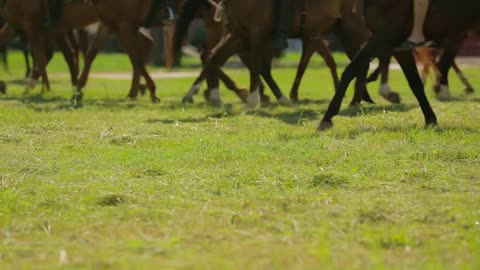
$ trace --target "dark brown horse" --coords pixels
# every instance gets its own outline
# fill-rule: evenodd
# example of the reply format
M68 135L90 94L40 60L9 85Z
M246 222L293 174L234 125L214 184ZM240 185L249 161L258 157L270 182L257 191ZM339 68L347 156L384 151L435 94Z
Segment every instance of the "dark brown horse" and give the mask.
M140 87L140 80L142 76L145 79L147 88L149 89L152 102L156 103L160 101L156 94L156 86L145 66L146 57L152 42L146 36L139 32L139 28L144 26L151 13L152 0L139 0L135 1L129 0L92 0L86 2L97 12L102 23L96 38L92 43L87 53L85 66L80 77L76 93L74 97L76 101L80 101L83 95L83 89L88 79L88 74L92 63L107 35L113 32L119 39L124 49L127 53L133 67L133 78L128 98L136 98ZM157 15L152 19L151 24L160 26L164 26L164 19L160 10L166 8L164 1L163 5L159 5L159 10L155 11Z
M27 41L25 35L21 33L18 33L17 36L19 39L19 45L25 60L26 68L25 77L28 77L32 71ZM0 51L2 55L2 59L1 60L6 70L8 71L8 61L7 57L8 49L8 41L4 41L6 42L0 43ZM3 19L0 19L0 29L4 27L6 23Z
M303 75L310 59L313 54L317 52L322 56L330 70L334 81L334 87L336 88L338 84L338 76L336 70L336 64L328 48L323 40L319 36L314 39L310 40L305 39L303 52L301 61L298 67L298 72L291 91L293 100L298 100L298 89ZM204 5L199 12L205 25L206 31L206 44L201 56L202 61L204 64L208 56L213 49L220 41L224 31L224 28L221 22L216 22L214 18L216 13L215 6ZM177 51L180 44L180 40L194 16L194 10L189 10L188 3L181 11L178 17L176 31L176 35ZM214 93L218 90L218 80L213 75L206 79L208 86L206 94L207 101L217 105L221 103L218 93ZM242 98L246 96L227 75L222 72L220 78L228 88L233 91ZM193 96L198 93L202 80L197 78L188 93L183 99L184 102L193 102ZM248 56L242 53L240 56L242 61L247 65ZM263 84L261 88L262 101L269 99L263 93ZM267 83L271 81L267 79Z
M73 0L63 3L62 15L59 20L52 29L47 30L43 28L43 22L47 12L46 7L46 0L4 0L0 9L1 16L8 22L9 29L5 29L6 33L15 33L19 31L24 33L31 47L34 63L35 70L42 79L42 90L50 90L50 85L46 69L52 47L51 39L56 41L64 54L71 72L72 84L76 84L78 71L76 67L75 57L64 35L75 28L82 28L89 24L98 20L98 17L94 9L84 4L84 0ZM36 82L36 76L32 76L30 84L27 86L27 90L34 87Z
M437 125L437 118L430 105L424 91L424 87L418 72L413 54L409 52L395 52L394 48L407 38L412 26L412 1L378 0L365 0L365 6L364 10L367 23L373 33L367 44L361 50L342 75L339 89L332 100L324 117L319 126L319 130L324 130L333 126L332 119L338 113L347 88L352 79L356 77L364 77L372 58L379 56L393 54L401 66L411 88L419 103L425 118L426 126ZM434 41L441 47L446 48L451 44L455 43L469 31L476 29L480 24L480 17L477 12L480 8L480 0L460 0L453 2L449 0L437 0L431 2L424 29L427 38Z
M259 104L259 97L260 77L270 73L273 54L271 43L272 39L274 15L274 0L262 2L262 6L267 8L259 9L257 1L249 1L229 0L225 2L224 12L228 22L227 28L229 33L223 40L210 57L207 66L202 72L204 76L210 72L219 73L219 68L233 53L244 53L252 56L251 61L247 66L250 72L251 78L250 93L247 99L247 104L244 109L248 111L257 108ZM347 49L347 53L352 57L359 49L368 36L368 31L359 31L358 25L363 23L362 17L352 13L354 0L329 0L327 1L294 1L293 9L295 14L290 35L291 38L300 38L310 40L315 40L328 30L333 30L340 38ZM364 88L360 91L355 92L360 94L354 96L354 105L364 98L371 101L365 90L365 79L357 82L357 88ZM203 6L208 5L207 1L186 1L192 5L192 9L198 9ZM272 89L277 98L285 97L277 86ZM302 14L308 14L304 18Z

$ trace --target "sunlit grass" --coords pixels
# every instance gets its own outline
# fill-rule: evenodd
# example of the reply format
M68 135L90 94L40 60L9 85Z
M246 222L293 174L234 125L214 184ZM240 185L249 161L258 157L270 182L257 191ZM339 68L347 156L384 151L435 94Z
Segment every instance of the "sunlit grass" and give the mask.
M332 131L319 134L315 129L334 91L329 72L317 61L307 73L300 94L305 101L294 108L279 107L275 102L250 115L240 115L242 105L234 95L221 89L226 108L210 108L199 95L194 105L183 105L179 101L192 82L192 78L156 80L162 104L151 104L146 96L136 101L123 100L129 88L129 80L92 80L86 89L84 108L74 110L70 105L71 88L67 79L54 77L66 69L60 57L56 57L50 68L53 81L53 91L40 97L37 89L24 97L22 83L13 83L23 72L21 57L12 55L11 74L1 78L10 82L5 96L0 101L0 269L108 268L119 269L364 269L368 268L389 269L480 269L480 147L479 98L465 96L458 81L452 77L453 102L437 102L428 90L441 127L433 129L423 129L423 117L401 74L393 70L392 86L402 94L403 105L391 105L381 99L372 85L371 93L378 104L348 109L349 95ZM130 68L124 55L104 55L95 66L94 72L112 71L129 72ZM295 56L288 56L287 67L275 69L275 76L286 94L293 80ZM226 70L241 85L248 85L248 74L243 68ZM476 86L480 85L479 70L471 69L466 73Z

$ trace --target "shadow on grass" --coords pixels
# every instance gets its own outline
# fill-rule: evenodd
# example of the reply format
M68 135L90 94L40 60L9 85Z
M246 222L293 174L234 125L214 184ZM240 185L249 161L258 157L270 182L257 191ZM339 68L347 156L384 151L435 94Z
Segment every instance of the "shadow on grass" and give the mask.
M2 97L1 100L12 101L17 101L25 105L26 107L35 111L56 111L67 110L80 109L87 106L94 107L99 107L113 109L131 109L136 107L141 106L140 103L134 100L122 99L88 99L82 102L82 104L78 106L74 106L70 98L59 96L45 96L41 94L34 95L27 95L16 97Z
M434 127L429 127L421 126L414 124L409 125L398 126L366 127L362 127L350 130L345 133L339 134L332 134L334 138L342 139L347 138L351 139L355 139L360 136L366 133L376 134L379 133L390 132L406 134L413 131L416 132L428 132L432 131L437 134L441 135L444 134L448 134L452 132L461 132L465 134L471 134L475 135L478 134L478 129L476 129L464 126L446 127L440 127L442 126Z
M303 109L305 110L299 110L294 112L290 112L272 113L265 111L259 111L255 114L261 117L277 119L287 124L294 125L298 125L307 120L310 121L314 121L318 120L319 122L319 115L318 111L316 111L308 109Z
M391 104L384 106L377 105L373 104L368 104L370 105L354 106L345 108L341 110L338 115L348 117L356 117L360 115L369 115L382 114L385 112L407 112L420 106L413 104Z

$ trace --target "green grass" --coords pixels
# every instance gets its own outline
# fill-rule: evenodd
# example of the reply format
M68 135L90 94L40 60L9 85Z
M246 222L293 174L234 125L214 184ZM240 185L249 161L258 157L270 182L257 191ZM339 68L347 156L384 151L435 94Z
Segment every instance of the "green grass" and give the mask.
M0 98L0 269L105 269L408 269L480 269L480 145L479 98L465 96L458 81L452 78L453 102L438 102L427 91L440 122L440 128L424 129L422 115L400 72L392 70L392 86L402 94L403 104L393 106L384 101L369 87L377 104L355 109L346 107L352 95L350 91L340 115L334 119L335 128L322 134L314 131L333 93L333 87L327 70L316 59L312 68L307 71L300 97L308 100L293 108L279 107L274 103L250 115L240 115L242 104L228 91L221 89L227 108L210 108L199 96L193 105L180 104L179 100L191 83L191 78L157 81L162 104L152 105L145 96L134 102L124 100L130 81L92 80L86 90L85 107L74 111L69 104L71 89L67 80L53 76L53 91L38 97L38 90L22 97L23 84L10 83L7 95ZM129 71L126 56L106 55L95 64L94 71ZM294 77L294 67L275 69L280 86L286 93ZM24 70L17 54L11 57L11 75L2 75L7 82L16 79ZM243 69L227 69L240 85L248 85L248 73ZM52 73L66 71L61 58L56 57L50 69ZM480 85L479 71L472 69L466 72L476 86ZM289 55L288 62L294 63L296 58Z

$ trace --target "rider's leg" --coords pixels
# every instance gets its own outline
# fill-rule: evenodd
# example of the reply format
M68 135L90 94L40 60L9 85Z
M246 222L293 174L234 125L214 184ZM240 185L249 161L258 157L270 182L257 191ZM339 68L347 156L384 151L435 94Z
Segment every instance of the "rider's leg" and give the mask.
M62 5L62 1L64 0L48 0L47 3L47 15L45 18L44 25L47 29L53 26L57 23L60 18L60 16Z
M414 4L414 22L412 31L409 37L400 47L400 49L410 50L416 47L424 45L425 41L424 30L424 24L428 10L430 2L430 0L413 0Z

